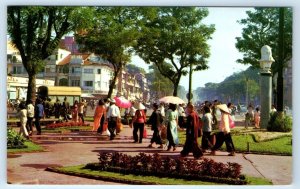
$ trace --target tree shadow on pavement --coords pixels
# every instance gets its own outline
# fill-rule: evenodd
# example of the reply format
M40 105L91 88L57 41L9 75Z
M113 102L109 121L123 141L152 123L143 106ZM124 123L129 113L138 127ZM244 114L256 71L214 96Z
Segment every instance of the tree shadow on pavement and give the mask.
M46 169L48 167L64 167L62 165L58 164L21 164L22 167L31 167L37 169Z

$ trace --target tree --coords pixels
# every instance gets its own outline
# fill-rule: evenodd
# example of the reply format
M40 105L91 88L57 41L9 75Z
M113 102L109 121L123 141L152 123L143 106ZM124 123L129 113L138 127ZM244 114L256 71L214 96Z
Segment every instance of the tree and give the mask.
M37 6L33 7L19 6L8 6L8 34L16 48L19 50L22 60L22 62L28 74L29 80L28 82L27 99L35 100L36 92L36 74L43 70L45 64L44 60L53 53L53 51L57 48L62 37L66 34L71 31L72 26L72 22L70 22L74 7L47 7Z
M279 111L282 111L283 107L283 92L282 69L287 66L288 62L292 57L292 8L285 8L257 8L253 11L247 11L248 18L240 20L239 23L245 26L242 33L242 37L236 37L237 41L236 46L239 51L244 53L244 58L238 60L239 63L246 64L251 64L259 69L260 50L263 45L269 45L272 49L273 57L275 61L272 65L272 71L274 75L278 72L277 89L277 106ZM278 41L281 39L281 42Z
M144 69L133 64L127 64L126 67L127 72L132 74L139 73L146 74L146 71Z
M275 63L272 66L272 72L277 73L278 53L278 46L277 44L279 36L279 8L255 8L254 11L247 11L248 18L242 19L237 22L244 26L242 33L242 37L237 37L236 47L239 51L243 53L243 59L238 59L237 62L244 64L250 64L255 67L259 68L259 60L261 56L260 50L263 45L269 45L272 49L273 58L275 59ZM286 8L285 29L285 35L284 62L287 63L292 57L292 11L290 8Z
M205 18L208 14L208 10L206 8L184 7L163 7L159 8L149 8L146 15L143 16L144 22L142 29L142 36L139 38L138 43L135 47L137 54L147 63L152 63L156 65L161 74L172 82L174 88L173 95L176 96L179 83L182 76L186 75L191 64L194 66L193 70L197 71L207 69L207 59L210 55L207 40L211 39L211 36L215 29L213 25L208 26L201 23L201 20Z
M138 12L136 8L128 7L94 7L94 13L93 17L88 21L86 21L86 25L82 24L82 29L75 33L75 37L77 42L82 45L81 48L82 51L89 51L99 55L104 58L108 60L113 66L114 70L114 74L109 86L108 98L110 98L113 92L116 82L117 78L126 64L129 62L132 52L131 48L135 43L139 35L138 28Z
M149 73L145 75L147 76L146 77L149 81L150 85L149 87L152 94L151 93L152 98L154 96L158 99L164 96L168 96L172 94L173 90L172 84L170 80L161 75L158 69L155 65L153 65L149 67L150 69Z
M251 67L246 70L238 73L235 73L228 77L223 81L219 83L206 83L204 87L200 87L196 89L196 94L201 101L209 100L210 101L217 99L225 103L229 102L238 103L244 100L246 101L247 96L249 96L250 101L259 100L259 78L257 77L258 69ZM248 86L248 91L247 89Z

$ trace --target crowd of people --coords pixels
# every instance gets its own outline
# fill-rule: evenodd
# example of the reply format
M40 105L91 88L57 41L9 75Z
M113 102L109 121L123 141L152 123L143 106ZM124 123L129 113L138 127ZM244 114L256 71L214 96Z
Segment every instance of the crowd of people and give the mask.
M33 125L36 127L37 135L41 135L41 127L40 120L43 118L49 118L52 113L58 122L73 120L72 121L84 124L84 110L86 102L82 99L79 103L76 99L71 107L66 96L62 104L58 98L53 105L50 105L51 99L48 98L44 100L40 98L36 98L36 101L28 100L27 101L23 100L18 102L17 113L20 120L20 134L27 138L33 134Z
M194 158L199 158L209 151L210 155L215 155L217 150L225 143L228 152L230 156L235 155L235 150L230 131L234 122L237 109L232 103L222 104L217 100L211 102L207 101L196 107L190 103L186 105L182 104L177 105L172 103L166 104L162 103L158 104L156 103L152 104L152 113L148 120L146 115L147 109L142 102L132 102L132 106L125 111L125 115L128 124L132 129L133 143L143 143L143 139L146 135L146 125L150 125L153 132L148 148L155 148L154 144L158 145L158 148L163 148L163 143L167 140L166 147L167 151L175 151L179 143L178 129L185 130L186 134L186 141L182 151L180 152L181 156L185 157L192 151ZM114 99L100 99L94 109L93 123L92 131L102 134L106 132L110 140L114 140L115 136L121 131L121 112ZM33 133L33 125L35 125L38 136L41 132L40 119L47 116L48 109L47 102L37 98L34 104L31 100L24 102L20 102L18 114L20 119L20 133L27 138ZM84 123L85 112L88 105L84 99L74 101L74 103L71 107L66 96L62 104L58 98L53 105L53 114L58 120L66 122L70 120L80 123ZM252 105L249 105L245 114L245 129L254 124L254 128L259 128L260 122L260 110L258 106L254 109ZM198 137L202 137L201 144L198 144ZM221 113L217 119L217 108ZM272 112L277 110L272 105ZM218 130L218 132L211 133L214 130Z
M231 122L233 120L232 115L231 104L221 104L217 101L211 102L207 101L200 107L200 111L192 104L188 104L185 106L182 104L178 105L170 103L166 105L163 103L158 104L156 103L152 104L152 113L148 120L146 116L147 108L140 102L132 102L133 105L125 111L126 117L132 118L128 123L132 130L133 143L143 143L143 138L145 137L146 125L151 125L151 129L153 132L148 148L155 148L154 144L163 150L163 142L166 141L166 151L176 151L179 143L178 128L186 131L186 140L183 149L180 153L182 157L187 156L191 151L196 159L202 157L209 149L211 155L215 155L217 150L225 143L230 156L235 155L234 145L230 134ZM93 131L96 131L100 133L106 131L110 138L110 140L113 140L117 133L118 124L121 122L121 115L120 110L114 99L105 101L101 99L95 109ZM217 107L221 112L221 119L218 120L216 116ZM216 124L219 131L218 131L216 135L211 134ZM198 144L198 138L202 136L201 144Z

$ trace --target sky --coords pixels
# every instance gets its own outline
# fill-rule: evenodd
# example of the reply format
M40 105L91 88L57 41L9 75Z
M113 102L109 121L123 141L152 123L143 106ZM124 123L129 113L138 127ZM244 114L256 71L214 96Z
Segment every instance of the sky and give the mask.
M210 50L211 54L208 63L209 69L193 73L192 85L192 89L194 90L199 87L204 87L205 83L211 82L218 83L224 80L226 77L231 75L232 73L244 70L250 66L237 63L236 64L236 60L244 56L235 48L236 39L234 38L241 36L241 33L243 26L236 21L247 17L246 10L253 10L250 8L218 7L213 8L208 8L209 14L203 21L204 24L215 24L215 31L208 43L210 46ZM132 57L132 63L144 68L147 72L149 65L145 64L143 60L137 56ZM188 89L189 79L187 75L181 79L180 85L184 86L187 91Z

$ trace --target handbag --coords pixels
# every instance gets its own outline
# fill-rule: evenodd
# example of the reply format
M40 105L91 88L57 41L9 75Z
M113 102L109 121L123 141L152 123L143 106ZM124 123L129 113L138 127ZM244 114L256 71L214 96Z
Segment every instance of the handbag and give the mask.
M230 115L229 116L229 124L230 128L234 128L235 127L235 123Z
M147 130L144 126L143 134L143 138L147 138Z

